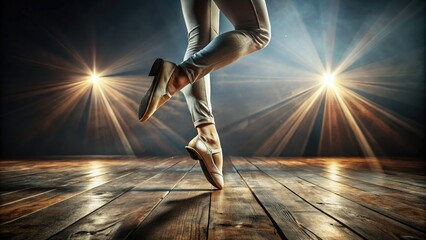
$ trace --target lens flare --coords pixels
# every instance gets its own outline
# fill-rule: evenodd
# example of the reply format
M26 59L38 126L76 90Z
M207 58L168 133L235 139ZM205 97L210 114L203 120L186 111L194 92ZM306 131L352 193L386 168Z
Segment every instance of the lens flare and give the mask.
M244 91L242 97L253 101L246 100L248 107L239 109L239 116L232 119L233 114L220 130L225 135L240 136L235 143L229 144L228 149L236 149L230 154L236 154L243 150L247 155L272 156L363 156L370 167L379 173L384 172L377 156L384 156L385 149L405 149L414 154L416 148L410 145L413 141L408 139L424 140L423 125L399 114L388 107L394 105L384 101L388 99L397 105L419 108L424 88L424 66L417 65L424 62L424 50L420 49L394 55L366 63L360 60L372 51L376 50L377 45L426 5L420 1L409 2L401 8L396 7L391 3L383 9L383 13L374 17L373 23L358 33L347 47L347 51L335 50L339 39L336 34L339 4L337 0L325 1L321 3L321 23L326 26L321 39L313 38L307 27L295 1L285 0L282 6L282 17L282 28L292 33L291 37L275 37L277 52L268 59L252 59L252 63L244 65L239 75L222 74L220 83L238 91L249 82L255 86L254 91ZM269 66L256 72L256 79L246 74L241 76L245 69L258 68L258 66ZM262 97L252 98L254 94L269 86L271 88L263 91ZM257 146L250 151L246 146ZM258 103L259 99L266 103L262 105ZM223 102L223 108L229 107Z
M94 84L96 84L100 83L101 79L96 73L94 73L90 76L89 80Z
M311 31L295 1L283 0L276 3L282 17L278 22L287 34L277 31L271 46L273 50L267 57L249 57L234 67L236 74L225 71L217 72L213 83L218 90L233 94L222 94L216 105L221 125L219 131L228 139L227 146L230 154L273 156L309 156L313 153L317 156L364 156L373 169L383 172L376 155L382 156L391 148L412 153L418 151L417 146L411 146L414 140L424 141L424 125L396 112L393 106L410 107L406 112L423 108L424 88L424 49L412 49L408 52L393 52L389 55L371 57L378 48L378 44L425 7L424 1L409 1L401 7L395 7L395 1L391 1L381 12L368 19L347 44L341 44L348 39L338 35L339 0L320 1L320 22L325 31ZM91 54L78 52L71 44L57 40L58 45L67 53L67 58L50 53L46 59L24 59L60 73L56 78L45 82L30 91L11 96L11 100L29 102L19 113L22 120L33 114L35 120L23 138L28 141L42 135L66 128L73 137L67 136L69 145L88 146L90 153L124 153L132 156L134 148L139 153L152 153L150 149L169 154L179 153L182 145L186 144L184 128L179 128L173 119L181 119L186 107L184 100L178 95L147 123L141 125L136 116L140 98L148 90L152 79L141 75L138 71L147 67L153 57L170 43L163 35L153 35L146 44L127 50L120 55L111 55L97 63L95 49L91 59L83 58ZM238 111L229 106L229 102L236 101L236 96L244 100L238 102ZM63 137L63 131L56 131L58 135L50 139ZM370 53L368 60L363 59Z
M324 74L322 79L325 86L334 88L335 86L335 76L332 74L327 73L329 74Z
M135 156L134 148L143 153L148 149L154 149L159 152L177 152L187 141L170 126L171 122L163 119L157 114L150 122L141 125L137 117L137 111L140 99L143 93L147 92L152 79L141 74L128 74L137 69L143 69L147 64L148 60L143 57L149 50L163 47L161 45L140 47L130 50L122 56L112 56L113 61L106 59L97 59L96 46L91 47L92 55L79 51L67 43L66 39L60 40L55 36L51 36L64 52L67 58L61 58L52 53L48 53L56 61L32 59L23 59L40 67L47 68L57 75L53 78L49 79L30 91L16 94L9 96L9 101L24 101L32 111L24 114L30 114L34 119L34 124L38 126L37 130L27 131L26 138L33 139L47 131L52 131L57 133L52 139L59 136L66 128L70 133L67 137L68 145L78 145L85 152L92 154L124 154L128 156ZM176 115L183 111L184 103L181 98L176 97L172 103L180 107L166 105L163 110Z

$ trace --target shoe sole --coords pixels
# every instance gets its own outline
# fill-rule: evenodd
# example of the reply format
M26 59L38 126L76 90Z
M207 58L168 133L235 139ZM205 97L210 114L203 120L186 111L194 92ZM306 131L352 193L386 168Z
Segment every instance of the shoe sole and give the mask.
M152 93L155 92L159 82L157 76L159 72L162 69L164 61L161 59L156 59L156 60L152 66L150 72L148 76L155 76L152 82L150 87L144 97L143 97L139 106L139 120L142 122L146 121L149 117L146 117L147 112L148 108L152 101L153 95ZM148 98L146 99L147 94ZM143 109L143 111L140 110Z
M206 166L203 159L200 156L196 150L190 147L187 146L185 147L188 152L190 156L193 160L199 160L202 170L207 180L214 186L219 189L223 189L217 186L217 185L211 176L211 175Z

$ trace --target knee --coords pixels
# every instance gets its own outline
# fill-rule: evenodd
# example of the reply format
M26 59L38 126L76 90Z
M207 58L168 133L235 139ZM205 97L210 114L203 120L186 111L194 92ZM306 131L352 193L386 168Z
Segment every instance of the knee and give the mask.
M269 28L267 29L258 29L254 31L254 40L255 46L257 50L260 50L266 47L269 43L271 39L271 32Z

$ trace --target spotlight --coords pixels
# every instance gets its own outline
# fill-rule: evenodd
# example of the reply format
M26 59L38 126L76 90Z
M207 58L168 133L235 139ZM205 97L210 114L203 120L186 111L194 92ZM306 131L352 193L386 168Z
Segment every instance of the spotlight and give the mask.
M95 73L91 75L93 76L90 77L90 81L94 84L96 84L100 82L100 77Z
M323 84L326 86L330 87L334 87L335 83L335 78L333 74L324 74L323 77Z

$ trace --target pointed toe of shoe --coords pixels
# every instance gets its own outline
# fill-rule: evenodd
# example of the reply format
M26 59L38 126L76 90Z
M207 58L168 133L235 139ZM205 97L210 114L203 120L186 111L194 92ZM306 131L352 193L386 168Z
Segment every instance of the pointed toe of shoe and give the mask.
M212 176L214 180L214 184L215 182L214 186L220 190L223 189L224 185L224 182L223 175L215 174L211 174L214 176Z
M171 98L170 94L167 90L167 85L169 81L172 77L174 71L176 67L176 64L166 61L162 59L157 59L154 63L148 76L155 76L150 87L142 99L139 106L138 116L140 121L143 122L149 119L153 115L155 111Z

